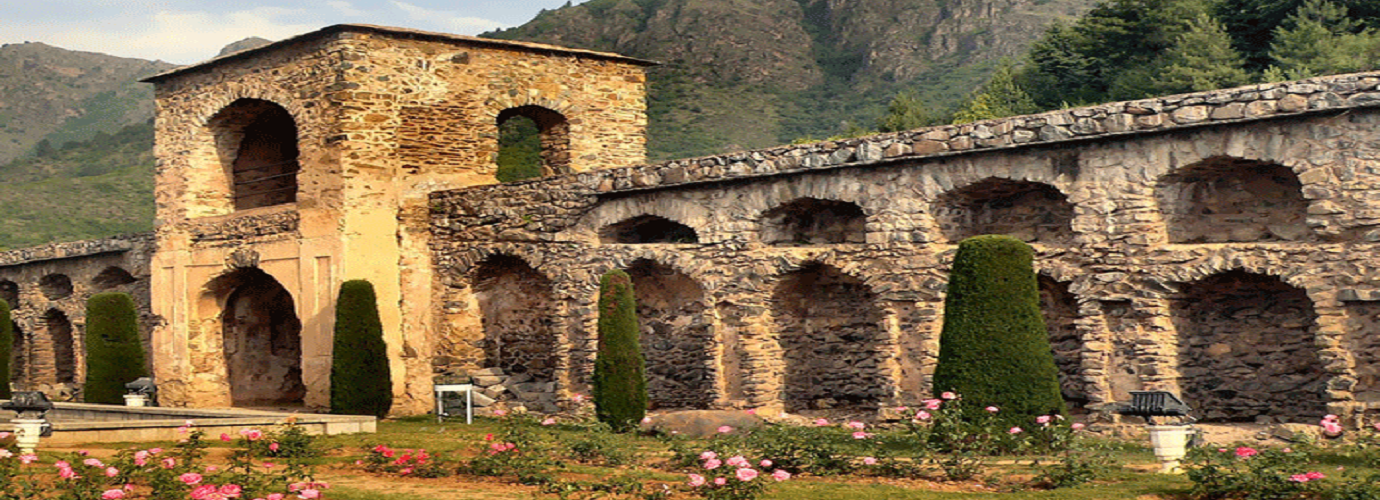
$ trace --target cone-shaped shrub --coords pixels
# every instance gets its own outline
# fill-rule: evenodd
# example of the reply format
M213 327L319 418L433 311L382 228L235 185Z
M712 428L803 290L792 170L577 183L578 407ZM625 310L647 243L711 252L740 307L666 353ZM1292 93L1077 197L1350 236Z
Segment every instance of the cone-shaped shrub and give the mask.
M1065 413L1057 372L1039 304L1037 279L1032 267L1033 251L1028 244L1007 236L985 235L962 240L955 257L947 289L938 363L933 380L935 394L950 391L960 394L965 401L965 408L978 411L989 405L999 407L1002 419L1014 425L1028 425L1036 415Z
M392 404L391 376L374 287L366 280L352 280L342 284L336 305L331 381L331 412L337 414L386 416Z
M593 395L597 418L619 432L625 432L636 427L645 415L648 402L645 375L645 360L641 352L639 338L640 332L635 307L635 298L630 276L620 270L614 270L602 276L598 309L598 350L593 379Z
M139 336L137 311L133 300L128 294L120 292L106 292L92 295L87 301L85 338L87 373L82 391L84 401L88 403L123 404L123 395L127 392L124 385L148 374L145 361L145 351Z
M0 299L0 399L10 399L11 395L10 383L11 379L11 359L13 355L12 350L14 343L14 334L10 306L5 300Z

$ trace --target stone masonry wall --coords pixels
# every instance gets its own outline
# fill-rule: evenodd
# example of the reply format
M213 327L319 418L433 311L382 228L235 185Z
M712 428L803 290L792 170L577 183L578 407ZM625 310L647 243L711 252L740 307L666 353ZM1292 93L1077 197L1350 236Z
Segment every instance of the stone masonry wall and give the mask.
M559 327L557 351L564 361L559 379L565 394L584 390L592 357L593 295L599 273L644 259L671 268L695 281L715 307L703 313L717 343L707 351L715 367L715 407L791 406L805 382L791 375L790 336L801 332L776 320L791 301L821 308L820 335L875 328L865 343L875 354L845 375L879 382L869 405L910 404L926 396L934 362L948 264L955 249L944 228L997 219L982 210L1023 210L1063 195L1069 224L1065 238L1034 238L1039 273L1068 287L1051 316L1067 391L1082 391L1090 411L1103 410L1130 390L1165 389L1183 393L1212 420L1315 420L1323 410L1348 415L1366 411L1376 399L1366 327L1380 298L1376 241L1380 241L1380 111L1380 74L1358 74L1136 101L822 143L790 146L432 194L433 248L441 294L456 302L466 300L474 267L492 258L519 258L550 279L553 297L566 306L548 312ZM856 204L866 217L864 242L828 243L827 238L796 246L771 246L760 240L764 214L804 197ZM1244 214L1236 222L1263 228L1223 242L1175 241L1168 215L1205 198L1196 193L1245 189L1232 184L1264 170L1271 176L1262 192L1287 202L1243 207L1241 200L1220 202ZM606 244L598 240L600 229L641 216L656 216L688 226L699 235L699 244ZM871 296L872 307L850 306L851 315L833 313L827 297L789 298L776 294L781 282L805 274L817 280L831 269L857 283L853 297ZM964 219L942 218L955 193L993 181L1033 185L1050 196L980 196L1009 202L967 204L976 213ZM1259 358L1288 365L1262 388L1206 378L1198 367L1251 367ZM1245 297L1220 284L1241 273L1277 283L1268 297ZM1259 343L1230 343L1230 351L1213 345L1268 323L1284 329ZM482 338L486 331L460 316L445 316L446 334ZM440 370L479 366L483 358L458 356ZM852 358L842 352L823 355L829 364ZM1184 309L1192 301L1216 304L1211 310ZM1256 302L1269 299L1284 309L1265 311ZM1239 316L1231 322L1212 319L1225 313ZM1295 188L1303 206L1287 201ZM1301 221L1307 232L1282 226ZM1025 228L997 228L1021 235ZM1262 412L1262 400L1277 408Z
M136 234L103 239L63 243L0 252L0 297L11 304L15 339L11 379L12 387L17 390L39 390L58 400L78 400L85 374L84 335L86 301L95 293L114 291L129 293L134 300L140 316L142 342L151 346L151 330L163 320L150 313L149 260L153 250L152 234Z

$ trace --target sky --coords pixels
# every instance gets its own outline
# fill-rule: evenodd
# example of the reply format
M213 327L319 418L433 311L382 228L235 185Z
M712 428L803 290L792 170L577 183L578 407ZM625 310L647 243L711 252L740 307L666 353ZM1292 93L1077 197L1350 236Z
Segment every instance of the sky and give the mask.
M357 23L393 26L468 35L519 25L531 20L541 9L555 9L567 4L567 0L347 0L306 1L271 0L0 0L0 43L41 42L66 49L97 52L120 56L188 64L212 58L226 45L253 35L275 41L335 24ZM571 0L577 4L585 0Z

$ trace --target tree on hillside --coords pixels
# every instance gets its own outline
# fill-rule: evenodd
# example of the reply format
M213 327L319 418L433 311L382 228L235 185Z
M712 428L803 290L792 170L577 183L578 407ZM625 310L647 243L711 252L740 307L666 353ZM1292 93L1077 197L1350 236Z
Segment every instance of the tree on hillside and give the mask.
M1242 55L1232 48L1230 38L1219 22L1204 13L1188 22L1188 30L1180 35L1154 66L1145 70L1146 74L1134 71L1126 73L1134 78L1122 78L1121 85L1141 87L1136 92L1148 95L1163 95L1225 88L1248 84L1252 78L1244 68L1245 61Z
M1373 29L1363 28L1360 20L1350 18L1345 7L1327 0L1307 0L1298 10L1288 16L1275 31L1269 54L1274 64L1266 74L1269 79L1298 79L1322 75L1363 71L1377 67L1377 59L1380 55L1380 35Z
M877 122L877 127L880 132L895 132L937 125L944 122L942 116L929 108L918 94L911 90L903 90L894 96L890 102L886 112Z
M1016 72L1011 62L1003 61L990 79L964 101L954 115L953 123L957 124L989 119L1040 112L1039 108L1031 97L1016 81Z
M1232 39L1234 47L1246 57L1248 71L1261 71L1275 63L1270 55L1277 29L1305 4L1305 0L1217 0L1213 9L1214 17L1222 23ZM1360 22L1364 26L1380 30L1380 3L1373 0L1332 0L1336 4L1347 9L1350 18Z

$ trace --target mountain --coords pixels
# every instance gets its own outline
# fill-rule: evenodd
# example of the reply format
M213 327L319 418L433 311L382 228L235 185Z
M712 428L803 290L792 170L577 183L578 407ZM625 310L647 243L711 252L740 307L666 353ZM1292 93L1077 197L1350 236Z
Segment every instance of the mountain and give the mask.
M169 63L117 57L102 54L67 50L36 42L0 45L0 164L31 153L41 140L47 139L50 146L59 147L67 142L89 140L98 132L113 134L125 126L144 122L153 116L152 87L137 82L138 78L176 67Z
M1002 57L1018 57L1055 20L1072 18L1090 9L1094 0L591 0L585 3L544 12L524 25L483 35L494 38L540 42L619 53L664 63L650 71L649 122L649 153L655 160L700 155L736 149L765 147L805 138L821 138L872 127L892 95L903 89L914 89L936 108L951 106L984 81Z

